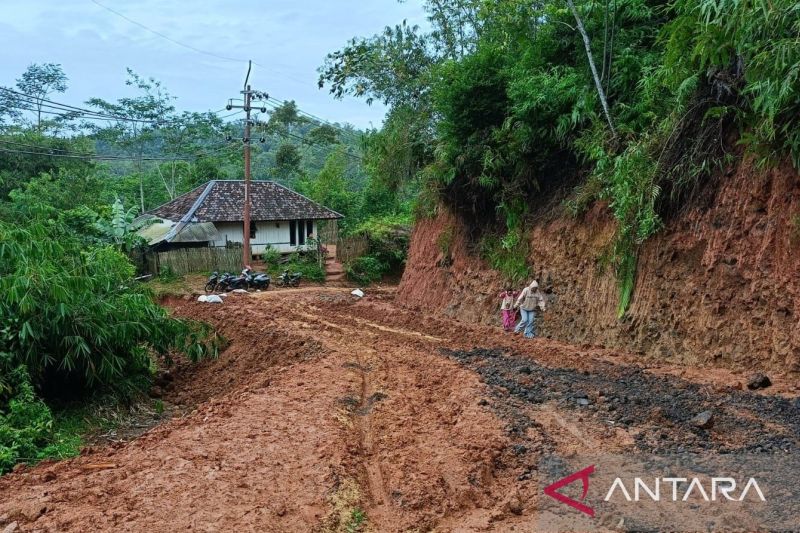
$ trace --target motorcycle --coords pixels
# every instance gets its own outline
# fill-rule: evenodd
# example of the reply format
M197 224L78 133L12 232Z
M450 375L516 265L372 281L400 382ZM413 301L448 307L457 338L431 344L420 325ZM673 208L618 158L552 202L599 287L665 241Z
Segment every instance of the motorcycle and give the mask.
M204 288L205 292L210 293L214 292L217 288L222 278L218 271L214 271L209 278Z
M236 276L229 274L227 279L225 280L226 282L224 290L227 291L235 290L239 289L243 290L247 290L249 286L249 282L248 269L244 269L240 275Z
M276 283L277 286L284 287L298 287L300 280L302 276L302 273L298 273L290 274L288 270L284 270L284 271L279 277Z
M245 269L243 273L247 279L248 287L258 290L267 290L271 282L271 279L269 275L265 273L256 273L249 269Z

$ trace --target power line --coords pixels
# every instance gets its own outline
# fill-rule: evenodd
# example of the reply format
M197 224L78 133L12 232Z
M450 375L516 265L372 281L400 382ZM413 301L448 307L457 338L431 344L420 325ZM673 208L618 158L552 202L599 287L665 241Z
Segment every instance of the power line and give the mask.
M147 31L172 43L197 53L228 61L244 63L248 61L254 65L264 68L269 68L255 61L226 56L205 50L196 47L177 40L138 21L133 19L118 11L96 0L90 0L96 5L125 20ZM359 134L343 128L327 120L298 108L298 113L302 115L315 120L320 123L334 128L345 134L358 136ZM286 105L285 101L276 98L268 98L279 105ZM295 80L304 83L305 81Z
M299 141L304 144L305 144L310 146L314 144L307 140L304 136L300 136L287 131L278 130L274 130L274 132L286 138L291 138ZM364 161L362 157L351 153L347 151L342 152L349 157L356 159L360 161Z
M0 86L0 90L11 94L22 100L23 104L40 106L44 109L29 108L12 102L8 106L31 112L40 112L50 114L71 114L78 118L83 118L91 120L110 120L122 122L129 122L159 125L176 125L186 123L179 117L168 119L142 119L87 109L47 99L40 99L21 92ZM216 114L227 110L225 107L209 113ZM236 113L219 117L223 119L235 115Z
M106 155L83 152L76 152L64 149L47 147L43 146L0 139L0 143L30 149L26 150L1 149L5 152L53 157L58 157L77 158L108 161L127 161L131 160L154 161L190 161L191 159L187 156L164 157L146 156ZM218 147L207 149L193 154L195 158L205 156L219 154L225 150L231 148L231 145L223 145Z
M189 161L189 158L160 158L152 157L110 156L104 156L98 155L92 156L81 154L68 154L48 153L0 148L0 152L16 154L34 155L48 157L57 157L87 160L110 161Z
M229 118L236 115L240 114L244 112L243 110L239 110L232 113L219 117L221 119ZM225 110L227 109L222 109Z
M91 110L42 98L43 99L36 98L24 93L3 87L0 87L1 90L23 99L23 103L30 105L35 105L66 112L67 113L76 113L85 117L101 120L111 120L155 124L168 122L155 119L141 119ZM23 108L21 106L11 103L11 107ZM32 109L22 108L30 111ZM34 108L33 111L38 111Z
M295 105L295 108L298 114L312 119L317 122L331 127L345 134L349 135L353 138L360 137L359 133L342 127L325 119L305 111ZM289 102L269 96L268 103L272 104L273 108L285 105Z
M70 150L58 148L49 147L25 143L22 143L0 139L0 143L29 148L52 151L63 152L68 153L72 153L76 155L82 155L91 156L95 154L87 153L73 152Z
M229 61L242 63L247 61L246 59L230 57L221 55L201 49L174 39L135 20L95 0L90 0L95 4L100 7L147 31L164 39L174 44L198 53L219 59ZM259 63L252 62L257 65Z
M244 63L251 60L227 56L201 49L194 46L175 39L119 12L95 0L91 0L94 4L131 23L149 32L174 44L200 54L231 62ZM287 69L288 65L284 63L277 63L283 66L282 71L285 77L305 86L308 85L308 81L296 77ZM252 64L267 69L271 68L252 60Z

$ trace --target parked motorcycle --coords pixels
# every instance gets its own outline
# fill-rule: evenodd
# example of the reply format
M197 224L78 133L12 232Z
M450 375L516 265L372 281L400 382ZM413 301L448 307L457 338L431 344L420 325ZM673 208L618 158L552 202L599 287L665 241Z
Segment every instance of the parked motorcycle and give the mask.
M214 271L209 278L204 288L206 293L210 293L214 292L217 288L219 284L222 277L218 271Z
M245 269L244 275L247 278L248 286L253 289L260 290L267 290L271 282L271 278L268 274L264 273L256 273L249 269Z
M238 290L236 289L247 290L249 286L249 282L248 269L244 269L239 276L231 275L225 280L226 284L225 291Z
M239 276L226 272L220 275L218 271L214 271L209 278L204 288L206 293L218 291L222 291L226 292L237 289L247 290L249 288L260 290L267 290L271 282L270 276L265 273L257 273L246 267Z
M302 273L296 273L290 274L288 270L284 270L284 271L279 277L276 283L277 286L284 287L298 287L300 280L302 276Z

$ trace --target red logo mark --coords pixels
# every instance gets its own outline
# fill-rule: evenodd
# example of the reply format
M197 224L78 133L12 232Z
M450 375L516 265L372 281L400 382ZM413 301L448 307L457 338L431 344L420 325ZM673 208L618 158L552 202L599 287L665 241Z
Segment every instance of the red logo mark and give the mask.
M589 486L589 477L594 471L596 465L592 465L575 473L563 478L544 488L545 494L594 518L594 513L593 509L582 503L572 499L556 491L578 479L582 480L583 492L580 499L584 500L588 492Z

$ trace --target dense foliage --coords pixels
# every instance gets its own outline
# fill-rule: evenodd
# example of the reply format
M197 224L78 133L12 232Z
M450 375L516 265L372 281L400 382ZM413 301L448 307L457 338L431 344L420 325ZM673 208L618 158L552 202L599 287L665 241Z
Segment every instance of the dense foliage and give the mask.
M115 245L87 245L64 226L51 221L29 221L24 228L0 222L0 401L0 471L18 460L38 457L31 451L47 445L52 416L40 398L65 400L80 397L92 390L103 389L126 393L138 383L146 383L153 366L152 354L168 357L173 350L185 353L194 360L215 353L216 347L205 325L173 318L154 302L147 290L133 281L133 266Z
M364 254L345 266L345 272L350 280L364 286L381 280L387 276L399 276L403 271L410 239L410 222L407 215L388 215L381 217L374 217L367 219L352 231L352 235L364 240L366 244L366 250Z
M510 279L527 275L528 242L523 231L531 214L570 194L566 205L576 216L597 199L605 200L617 222L617 238L608 253L620 281L620 316L627 308L633 290L639 246L662 227L664 219L710 179L718 167L742 155L737 140L765 164L789 157L800 165L800 78L800 7L792 0L603 0L501 1L440 0L425 2L432 31L401 25L368 39L353 39L345 48L328 56L319 81L335 95L349 94L382 100L392 106L383 135L413 130L415 141L377 154L377 166L389 169L394 181L419 182L418 191L431 191L475 226L483 256ZM419 214L431 213L431 205L422 205ZM430 195L421 193L419 201L430 203Z

